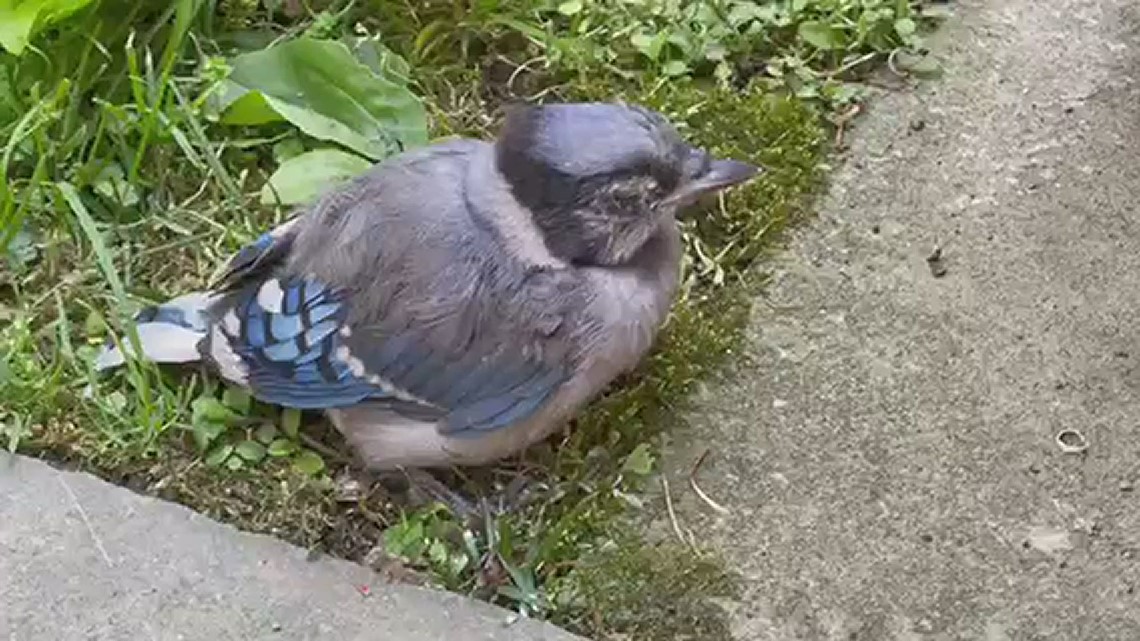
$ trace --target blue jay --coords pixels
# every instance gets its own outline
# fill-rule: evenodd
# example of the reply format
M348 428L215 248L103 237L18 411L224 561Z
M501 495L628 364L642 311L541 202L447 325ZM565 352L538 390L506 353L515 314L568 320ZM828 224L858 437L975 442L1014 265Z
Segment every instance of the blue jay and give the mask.
M203 361L224 379L249 389L255 398L280 406L324 411L367 466L375 470L485 464L512 455L555 432L617 376L633 368L649 350L667 314L678 283L682 246L676 216L702 196L746 181L762 171L757 165L717 158L686 143L661 114L641 107L600 102L517 107L510 111L495 142L466 139L439 142L389 158L356 179L339 186L236 253L211 291L185 295L143 311L134 319L144 357L160 364ZM109 343L96 359L97 370L121 365L129 342Z

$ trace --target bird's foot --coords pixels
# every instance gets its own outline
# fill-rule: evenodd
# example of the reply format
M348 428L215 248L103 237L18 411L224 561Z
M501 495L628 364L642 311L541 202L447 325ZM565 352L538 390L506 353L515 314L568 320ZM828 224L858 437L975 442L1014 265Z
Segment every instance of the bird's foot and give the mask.
M489 519L517 509L530 502L532 492L527 479L522 476L515 477L504 487L486 494L473 496L455 488L456 483L447 483L430 470L417 468L409 468L397 473L399 477L389 476L388 480L407 487L398 493L406 495L408 504L413 507L422 507L435 503L442 504L459 517L470 524L479 524Z
M451 488L432 473L425 469L404 469L404 475L409 485L408 490L409 501L412 505L421 506L433 503L440 503L449 508L452 512L466 520L480 517L483 513L479 506L480 501L470 499L458 491Z

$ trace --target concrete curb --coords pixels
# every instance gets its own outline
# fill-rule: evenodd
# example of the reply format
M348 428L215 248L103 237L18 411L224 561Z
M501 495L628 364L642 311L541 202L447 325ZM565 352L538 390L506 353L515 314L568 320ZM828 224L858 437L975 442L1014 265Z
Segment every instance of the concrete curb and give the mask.
M449 593L388 583L363 566L334 559L307 560L305 550L270 537L246 533L209 519L182 506L138 494L86 474L61 471L37 460L0 452L0 638L17 640L62 639L152 639L171 640L340 639L516 641L573 641L581 638L538 621L517 620L504 609ZM368 586L367 596L358 587Z

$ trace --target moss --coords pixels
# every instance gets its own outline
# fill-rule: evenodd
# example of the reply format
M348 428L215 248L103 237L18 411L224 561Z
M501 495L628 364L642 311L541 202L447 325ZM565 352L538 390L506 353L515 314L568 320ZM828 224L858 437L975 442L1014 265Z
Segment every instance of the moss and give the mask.
M583 560L574 576L571 589L588 606L574 626L603 638L621 635L641 641L704 640L728 640L731 636L724 611L716 600L738 598L740 594L738 577L724 569L719 561L675 544L646 545L639 537L628 537Z

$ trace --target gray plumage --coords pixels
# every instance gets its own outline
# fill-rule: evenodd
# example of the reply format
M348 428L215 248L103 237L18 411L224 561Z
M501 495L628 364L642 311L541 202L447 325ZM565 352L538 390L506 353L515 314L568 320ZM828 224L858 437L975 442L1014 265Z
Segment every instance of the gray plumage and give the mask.
M685 143L660 114L637 107L590 103L513 109L495 143L467 140L445 142L403 153L329 193L237 254L212 292L186 296L144 311L137 320L145 356L160 363L205 359L227 380L248 387L256 397L285 406L324 410L367 464L376 469L482 464L513 454L556 431L618 375L634 367L650 347L675 295L682 249L675 216L701 195L750 179L758 169L742 162L715 159ZM111 344L98 359L100 369L122 363L123 354Z

